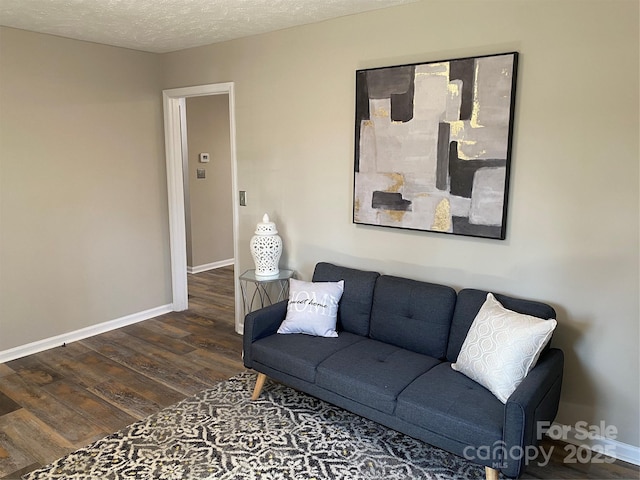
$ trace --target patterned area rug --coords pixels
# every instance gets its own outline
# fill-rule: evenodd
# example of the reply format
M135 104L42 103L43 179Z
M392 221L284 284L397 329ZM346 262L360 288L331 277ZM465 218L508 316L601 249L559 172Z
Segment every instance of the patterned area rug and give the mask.
M251 402L250 398L256 375L247 371L92 444L22 478L29 480L60 479L76 480L99 479L166 479L170 480L197 479L297 480L422 479L484 479L484 470L460 458L340 409L327 403L268 380L259 401Z

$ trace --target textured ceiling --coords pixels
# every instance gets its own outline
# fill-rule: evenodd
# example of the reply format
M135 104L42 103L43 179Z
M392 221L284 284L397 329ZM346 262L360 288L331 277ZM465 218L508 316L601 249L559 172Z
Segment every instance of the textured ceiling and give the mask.
M419 0L0 0L0 25L99 43L158 53L162 53L229 40L386 7L414 2Z

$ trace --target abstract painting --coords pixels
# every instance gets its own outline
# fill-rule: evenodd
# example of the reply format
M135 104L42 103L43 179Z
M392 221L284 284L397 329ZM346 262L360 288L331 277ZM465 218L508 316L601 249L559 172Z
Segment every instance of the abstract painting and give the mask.
M518 52L362 70L356 71L355 160L353 218L354 223L499 239L505 239L507 204Z

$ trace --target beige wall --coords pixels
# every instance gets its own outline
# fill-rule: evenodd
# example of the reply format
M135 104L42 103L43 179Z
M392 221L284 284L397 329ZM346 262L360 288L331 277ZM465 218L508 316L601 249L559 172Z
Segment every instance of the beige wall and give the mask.
M5 28L0 28L0 351L2 351L171 303L166 182L162 125L161 56Z
M191 268L232 259L234 255L233 246L233 225L229 107L229 98L227 94L186 98L186 110L189 166L188 171L189 216L187 239L187 263ZM202 151L210 154L210 163L199 163L199 155ZM196 175L198 169L205 169L206 178L198 179Z
M553 303L558 312L559 327L553 343L566 351L566 372L559 422L572 425L580 419L594 424L602 420L619 428L618 441L639 446L639 266L638 1L625 1L476 1L435 0L382 10L164 56L165 88L229 81L236 82L236 98L239 188L248 191L249 206L240 210L240 265L250 269L251 259L247 245L256 223L266 211L274 218L283 237L285 254L281 264L296 269L301 278L309 278L315 261L324 260L463 287L478 287ZM518 84L507 240L497 241L361 226L351 224L355 69L511 51L521 52Z

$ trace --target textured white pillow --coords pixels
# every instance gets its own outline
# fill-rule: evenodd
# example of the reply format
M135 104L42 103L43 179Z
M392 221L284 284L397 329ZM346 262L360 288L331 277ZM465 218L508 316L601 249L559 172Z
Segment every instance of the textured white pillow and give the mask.
M299 333L325 337L338 337L336 327L338 307L344 288L344 281L334 282L306 282L290 278L289 297L286 317L278 329L278 333L285 334Z
M453 369L459 371L491 391L503 404L535 365L544 347L548 343L557 324L555 319L544 320L540 318L522 314L506 309L496 300L492 294L488 293L487 298L475 318L466 337L456 362L451 365Z

